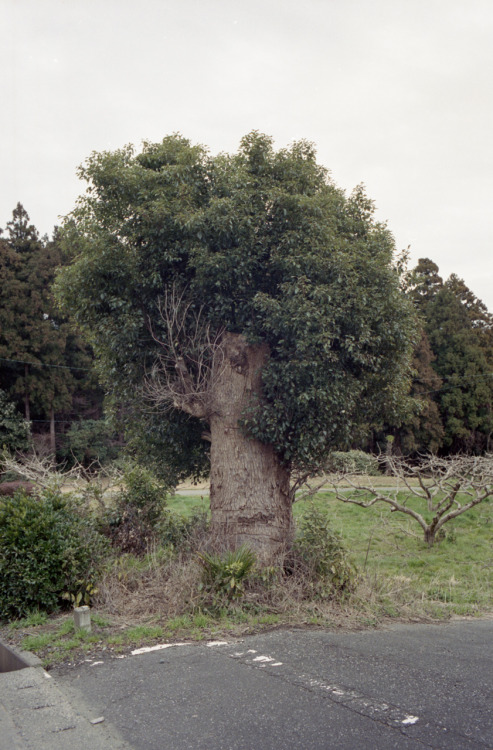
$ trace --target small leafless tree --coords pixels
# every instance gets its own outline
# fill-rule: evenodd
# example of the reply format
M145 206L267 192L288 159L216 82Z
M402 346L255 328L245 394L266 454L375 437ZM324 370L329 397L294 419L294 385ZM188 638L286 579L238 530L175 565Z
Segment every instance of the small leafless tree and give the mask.
M336 478L325 477L333 487L338 500L368 508L379 502L389 504L391 512L400 512L413 518L422 528L425 542L431 547L437 539L437 534L446 523L464 513L493 495L493 454L482 457L464 456L455 456L447 458L428 457L415 464L403 459L388 454L380 458L383 469L397 480L392 488L378 488L378 478L366 483L356 482L350 475L341 475ZM417 510L411 504L412 499L420 501L421 510ZM350 488L349 492L341 487L341 478Z
M41 488L45 488L60 484L60 485L65 481L63 473L57 467L56 462L53 456L41 455L37 452L21 453L13 455L6 451L0 456L0 469L5 472L10 472L22 477L24 481Z
M60 492L64 489L76 490L89 507L94 499L104 511L106 504L103 496L106 489L110 495L112 486L117 485L121 479L121 475L111 469L104 469L97 464L85 468L78 462L68 469L57 464L53 456L41 455L33 451L26 453L18 453L14 455L5 450L0 456L0 472L11 472L25 480L14 482L8 484L20 486L14 487L32 493L48 489Z
M149 318L148 327L154 340L160 347L160 352L150 374L146 379L144 388L146 397L155 405L165 409L176 408L201 419L207 419L214 410L214 382L221 370L221 364L224 356L222 345L223 330L213 331L204 318L203 309L194 310L191 303L186 300L185 293L173 288L166 290L158 305L159 319L156 326ZM157 327L161 330L161 336L156 331Z

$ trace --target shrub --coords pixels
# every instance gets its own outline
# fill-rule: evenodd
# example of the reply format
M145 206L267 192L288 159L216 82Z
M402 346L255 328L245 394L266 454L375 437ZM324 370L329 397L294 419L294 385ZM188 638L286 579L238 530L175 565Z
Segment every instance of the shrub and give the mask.
M335 451L330 454L327 469L330 473L340 473L362 475L376 476L380 474L378 459L372 455L359 450L351 450L346 452L339 451Z
M85 420L71 424L70 429L61 437L61 444L58 450L58 456L70 465L75 461L84 466L89 467L93 462L103 465L117 458L119 454L119 448L115 440L114 432L105 420Z
M30 423L25 420L17 410L14 404L10 402L6 393L0 389L0 449L7 449L13 452L27 450L29 446L31 437Z
M207 533L209 523L207 513L205 510L199 508L195 510L188 519L168 509L164 510L162 515L156 526L156 530L160 543L166 547L169 546L177 550L188 552L198 548Z
M303 567L303 572L312 583L315 591L324 596L351 590L354 585L354 571L348 557L348 553L339 535L331 529L327 514L312 504L301 520L299 530L293 546L294 560L294 567Z
M82 516L77 507L70 499L56 491L45 490L38 498L22 493L0 499L0 600L0 618L8 619L21 617L35 609L51 612L60 604L62 595L67 592L77 594L82 584L95 581L108 549L106 541L97 531L91 518Z
M114 506L107 514L103 524L103 533L110 538L112 544L119 547L122 551L137 554L146 554L149 544L157 538L159 533L159 525L166 507L166 490L147 469L136 466L126 470L123 479L123 488L116 496Z

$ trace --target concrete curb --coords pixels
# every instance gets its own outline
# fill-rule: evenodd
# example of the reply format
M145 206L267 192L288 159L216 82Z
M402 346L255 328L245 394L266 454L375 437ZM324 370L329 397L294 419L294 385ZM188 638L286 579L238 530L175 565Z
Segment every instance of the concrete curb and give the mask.
M40 660L33 654L23 652L17 654L29 666L0 674L0 750L74 750L74 748L91 748L91 750L131 750L129 745L122 740L115 729L101 717L91 716L86 707L79 702L75 706L70 703L47 672L42 668Z

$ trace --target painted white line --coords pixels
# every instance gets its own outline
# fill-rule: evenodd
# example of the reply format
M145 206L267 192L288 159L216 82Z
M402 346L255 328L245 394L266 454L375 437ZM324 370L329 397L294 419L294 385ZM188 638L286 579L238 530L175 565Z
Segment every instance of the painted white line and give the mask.
M102 664L105 662L103 661L95 661L90 664L91 667Z
M213 647L218 646L229 645L229 642L225 641L211 641L206 643L207 647Z
M257 653L255 650L251 649L245 652L239 652L239 651L228 654L228 657L238 659L244 656L246 664L254 664L259 667L268 665L269 666L282 666L283 663L275 660L275 658L268 656L264 655L260 655L252 658L249 654L253 654Z
M384 721L387 724L392 726L416 724L419 720L419 717L403 712L400 708L378 701L353 690L347 690L339 686L327 684L322 681L316 679L305 677L301 677L302 681L306 681L305 684L312 689L317 689L330 694L339 703L355 710L361 714Z
M140 655L146 653L152 652L174 647L190 645L186 643L169 643L167 644L160 644L155 646L149 647L144 647L131 651L131 655Z
M289 674L281 673L281 678L300 686L313 690L322 692L336 703L343 705L360 714L394 727L410 726L419 722L419 717L404 711L398 707L385 702L376 700L355 690L346 688L340 685L330 684L309 675ZM260 669L282 666L284 662L276 661L272 656L262 655L252 656L258 652L252 648L244 652L237 651L227 654L231 658L240 659L246 665Z

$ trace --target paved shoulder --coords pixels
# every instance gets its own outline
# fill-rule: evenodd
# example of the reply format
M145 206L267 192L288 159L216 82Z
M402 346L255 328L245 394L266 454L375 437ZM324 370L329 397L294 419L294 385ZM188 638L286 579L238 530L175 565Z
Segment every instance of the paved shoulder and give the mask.
M388 630L341 633L326 631L282 630L234 641L205 644L164 644L152 650L144 649L124 658L100 658L73 670L54 672L57 681L75 702L82 697L95 713L103 713L135 750L258 750L307 750L353 750L362 746L367 750L413 750L431 748L450 750L491 750L493 746L493 619L433 626L395 626Z
M11 672L0 674L0 750L90 750L125 750L129 747L111 726L103 721L92 724L89 716L84 715L82 696L75 704L71 704L55 681L40 667L30 667Z

